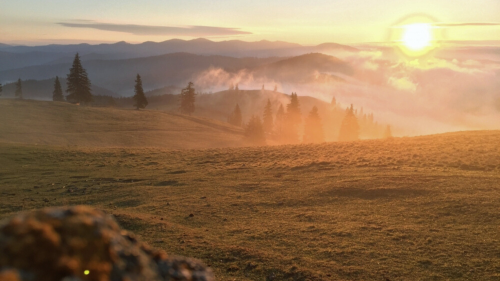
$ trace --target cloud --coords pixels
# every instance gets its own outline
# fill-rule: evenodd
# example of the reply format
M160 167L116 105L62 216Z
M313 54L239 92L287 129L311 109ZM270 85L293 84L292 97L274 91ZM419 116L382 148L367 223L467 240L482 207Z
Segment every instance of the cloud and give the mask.
M432 25L439 27L454 27L473 26L500 26L500 23L494 22L469 22L467 23L435 23Z
M190 26L184 27L162 26L137 25L131 24L117 24L93 22L78 20L78 22L64 22L56 23L62 26L76 28L90 28L99 30L129 33L136 35L151 35L174 36L190 36L194 37L211 36L222 36L235 35L252 34L252 33L240 30L237 28L215 27L209 26Z

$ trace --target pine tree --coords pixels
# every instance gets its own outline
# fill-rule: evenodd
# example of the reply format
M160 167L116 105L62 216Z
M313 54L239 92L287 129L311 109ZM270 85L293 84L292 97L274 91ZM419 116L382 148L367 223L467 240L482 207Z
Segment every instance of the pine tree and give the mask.
M66 92L70 94L65 98L69 101L80 103L88 103L92 102L91 83L87 75L86 71L83 67L80 60L78 52L75 56L70 72L67 76L67 88Z
M58 76L57 75L55 81L54 86L53 97L53 101L64 101L64 98L62 88L60 82L58 78Z
M384 137L385 139L389 139L392 138L392 134L390 125L387 125L386 129L384 133Z
M346 114L342 122L339 133L339 141L354 141L359 139L359 125L357 119L357 118L354 114L353 104L351 107L347 109L346 110Z
M252 117L247 125L245 129L245 140L254 145L265 145L266 143L265 135L263 127L260 118L256 116L252 116Z
M270 133L272 130L274 125L271 105L269 98L267 104L264 109L263 120L263 126L264 130L266 133Z
M0 97L2 94L1 93L3 90L2 84L0 82Z
M236 104L235 108L232 113L228 118L228 123L232 124L232 125L241 127L242 123L242 116L240 108L238 104Z
M195 110L195 104L194 106L195 100L195 90L193 87L194 84L191 82L189 82L187 87L181 90L181 92L180 97L181 101L180 107L181 113L191 115Z
M277 135L278 139L281 139L283 136L284 125L285 119L285 113L284 108L282 104L281 103L277 111L275 121L275 126L274 130L276 135Z
M19 99L23 99L23 95L22 88L21 79L18 79L17 83L16 84L15 97L17 97Z
M138 110L142 108L143 110L148 104L148 102L144 93L142 85L142 80L139 74L137 74L135 82L136 82L134 90L135 94L133 97L134 103L134 107Z
M303 138L304 143L320 143L325 141L323 129L321 119L318 113L318 109L315 105L309 114L308 118L306 119L306 123L304 129L304 140Z
M292 93L291 98L290 104L287 105L287 110L285 119L284 126L283 136L287 142L293 143L297 143L299 140L299 126L302 121L301 114L300 105L298 99L297 93Z

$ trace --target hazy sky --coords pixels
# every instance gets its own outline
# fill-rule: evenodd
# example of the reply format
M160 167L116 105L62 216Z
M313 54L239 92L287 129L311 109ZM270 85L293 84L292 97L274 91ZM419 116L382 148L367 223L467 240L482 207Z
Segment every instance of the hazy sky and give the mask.
M468 24L445 27L447 40L500 40L500 0L312 0L308 1L290 0L174 0L146 0L142 1L96 0L77 1L73 0L20 0L14 1L0 0L0 42L23 44L72 43L86 42L91 43L125 41L134 43L148 41L162 41L174 38L189 39L205 37L215 41L237 39L248 41L267 40L279 40L298 43L306 45L327 42L349 43L380 42L386 40L389 27L405 16L417 13L426 14L445 24Z

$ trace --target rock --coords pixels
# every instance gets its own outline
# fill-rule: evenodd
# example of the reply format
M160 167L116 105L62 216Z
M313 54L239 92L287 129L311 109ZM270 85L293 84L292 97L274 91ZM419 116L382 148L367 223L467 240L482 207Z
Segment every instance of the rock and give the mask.
M215 280L212 271L194 259L179 257L170 257L164 251L156 250L141 242L131 233L121 229L112 217L89 207L77 206L76 207L48 208L28 213L17 215L0 223L0 280L26 281L72 280L77 281L127 280L134 281L145 280L160 281L164 280L205 281Z

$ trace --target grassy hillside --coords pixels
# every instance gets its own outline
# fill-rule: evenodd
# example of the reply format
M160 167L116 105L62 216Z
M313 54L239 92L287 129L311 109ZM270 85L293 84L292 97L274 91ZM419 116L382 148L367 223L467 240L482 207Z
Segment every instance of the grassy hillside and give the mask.
M112 147L159 147L171 149L178 149L224 147L239 146L243 137L241 129L233 127L225 123L203 118L198 118L147 110L143 111L107 108L99 108L79 106L66 103L5 99L0 101L0 142L58 145Z
M500 231L500 131L456 133L423 137L311 145L176 151L153 148L81 148L0 144L0 217L6 217L20 211L50 206L84 204L103 209L115 216L122 226L139 234L145 241L170 253L192 256L202 259L214 269L218 280L497 280L500 276Z

